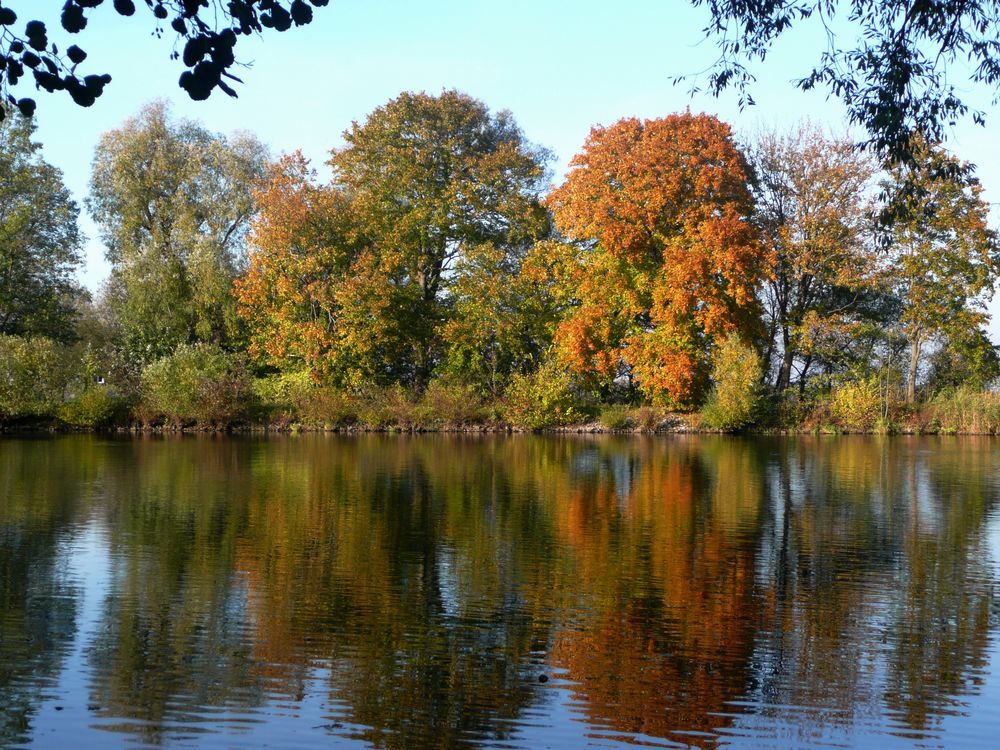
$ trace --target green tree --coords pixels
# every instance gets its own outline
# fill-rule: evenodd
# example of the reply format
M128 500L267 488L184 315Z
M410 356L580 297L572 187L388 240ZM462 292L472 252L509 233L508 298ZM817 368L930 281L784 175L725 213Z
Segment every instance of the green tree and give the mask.
M551 344L553 332L561 307L548 279L539 276L550 253L558 252L554 241L543 241L524 254L506 252L491 243L471 248L457 264L451 284L452 310L443 332L445 355L438 369L441 373L471 381L482 394L499 398L513 374L530 372L536 369Z
M173 36L176 50L171 57L181 60L187 69L180 76L179 85L195 100L205 100L217 87L234 98L233 82L242 82L229 70L238 63L234 51L240 37L261 33L266 29L280 32L309 23L313 17L312 6L327 6L328 0L229 0L223 4L204 0L112 0L113 9L121 16L131 16L144 4L153 17L155 37ZM50 43L49 30L43 20L19 20L10 0L0 0L0 94L29 117L35 111L35 101L27 96L16 100L11 90L27 81L39 90L65 92L80 106L91 106L112 79L108 74L85 74L77 68L87 59L87 53L79 45ZM59 22L67 34L75 35L85 30L91 18L88 14L105 0L65 0ZM6 114L0 109L0 121ZM168 19L170 31L165 28Z
M1000 78L1000 4L992 0L853 0L849 3L838 0L691 0L695 6L706 6L712 15L704 33L715 40L721 54L708 76L707 87L715 95L732 86L739 91L741 105L754 104L750 89L756 78L748 65L764 60L780 37L806 30L826 35L827 45L794 83L803 91L823 86L846 105L849 121L868 130L866 145L894 161L912 159L911 142L914 134L926 134L939 141L953 122L971 112L958 76L996 91ZM972 110L974 121L984 123L984 112Z
M1000 267L1000 247L996 233L988 227L989 207L982 196L982 188L970 165L962 163L939 147L921 141L914 146L915 163L895 168L889 188L890 194L904 196L903 203L897 199L892 234L894 256L892 264L897 293L903 304L899 324L911 351L907 380L907 402L914 402L920 362L927 343L936 340L975 340L974 332L984 327L988 319L986 310Z
M116 315L123 349L134 359L144 363L171 353L178 344L202 341L223 344L231 340L236 328L235 306L230 291L241 262L246 232L254 212L253 185L266 173L267 151L253 136L242 134L228 138L208 131L196 123L172 120L166 105L158 101L145 107L138 115L102 137L95 154L88 207L100 226L112 270L106 293Z
M529 143L508 111L492 114L484 103L453 89L438 96L407 92L372 112L363 124L356 123L344 134L346 145L334 151L328 164L333 168L335 186L349 194L358 232L376 252L380 269L396 285L412 289L413 305L412 380L418 384L425 383L440 353L439 323L446 317L450 294L449 274L470 249L488 243L512 252L529 244L549 226L538 199L546 181L549 153Z
M63 340L73 336L74 298L80 293L73 277L81 261L81 236L77 227L78 209L62 180L61 171L45 162L40 155L40 144L32 140L35 125L24 117L9 117L0 121L0 334L37 335Z

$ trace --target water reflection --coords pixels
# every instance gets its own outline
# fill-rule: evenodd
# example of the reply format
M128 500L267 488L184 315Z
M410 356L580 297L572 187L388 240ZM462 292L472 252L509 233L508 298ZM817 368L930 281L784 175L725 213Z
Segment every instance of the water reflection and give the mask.
M265 440L202 438L113 441L90 437L0 442L0 745L138 743L311 746L360 743L381 747L572 746L591 740L697 746L883 745L887 740L973 746L1000 731L1000 716L975 704L997 694L998 570L990 535L997 536L1000 442L976 439L588 439L311 436Z

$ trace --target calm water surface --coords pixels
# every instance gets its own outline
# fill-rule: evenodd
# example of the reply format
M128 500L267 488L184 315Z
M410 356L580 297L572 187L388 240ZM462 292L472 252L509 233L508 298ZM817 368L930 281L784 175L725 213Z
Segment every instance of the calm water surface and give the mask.
M1000 727L1000 441L984 439L852 438L748 440L703 437L595 439L304 436L281 439L0 439L0 745L49 747L182 746L217 747L615 747L635 744L668 747L997 747Z

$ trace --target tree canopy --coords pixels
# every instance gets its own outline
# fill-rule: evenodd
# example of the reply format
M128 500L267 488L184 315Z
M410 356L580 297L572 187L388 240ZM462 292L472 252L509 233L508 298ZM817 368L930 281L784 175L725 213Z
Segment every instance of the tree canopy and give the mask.
M752 104L753 64L763 62L780 38L808 29L824 35L828 44L798 76L795 84L804 91L822 86L845 104L850 122L868 130L866 145L892 160L909 159L911 139L916 133L940 142L949 126L968 115L981 124L986 114L969 103L967 83L982 84L992 90L995 104L1000 82L1000 3L991 0L779 0L691 0L697 6L706 6L712 15L705 34L716 41L720 55L708 76L707 89L715 95L732 86L739 91L741 104Z
M573 158L566 181L546 198L559 229L583 248L573 273L578 303L558 329L557 342L566 360L579 372L609 383L623 374L635 377L643 391L655 400L682 405L696 400L706 384L708 355L712 342L735 332L751 339L758 321L755 287L765 272L766 255L751 217L753 208L748 164L733 140L730 127L713 116L686 112L652 120L624 119L611 126L593 128L582 152Z
M141 11L152 15L156 37L173 36L176 44L171 57L181 61L185 69L178 83L194 100L205 100L217 88L235 97L234 84L242 81L231 70L237 66L236 47L241 37L272 30L280 32L309 23L313 17L313 7L328 6L328 0L228 0L224 3L213 0L112 0L108 2L119 15L129 17ZM91 106L112 78L108 73L86 73L82 66L89 54L78 44L60 45L50 38L50 30L42 20L22 20L11 6L11 0L0 0L0 96L27 116L33 114L36 105L33 98L15 96L14 89L32 82L36 89L65 92L80 106ZM104 0L66 0L60 15L61 30L71 39L87 28L94 9L104 4Z
M372 112L363 123L356 123L344 134L346 145L332 152L333 181L329 186L317 186L307 164L297 157L285 160L260 195L261 215L255 225L249 273L236 285L242 312L251 324L252 351L266 360L289 356L321 375L343 383L367 381L424 384L442 357L444 325L476 262L490 256L480 251L486 246L513 264L549 226L539 202L548 154L527 141L509 112L491 113L483 103L457 91L447 91L438 96L406 92Z
M43 160L40 155L40 145L32 139L34 127L29 119L14 116L0 121L0 334L46 336L58 339L73 337L72 317L78 289L73 276L81 261L81 237L77 224L79 211L63 182L61 171Z
M99 225L112 269L108 292L122 332L123 345L130 357L142 362L171 353L178 344L204 341L222 344L232 337L235 316L230 287L239 270L245 235L254 211L252 188L266 171L267 151L254 137L244 134L228 138L189 121L174 121L162 101L149 105L122 126L103 135L95 153L88 208Z

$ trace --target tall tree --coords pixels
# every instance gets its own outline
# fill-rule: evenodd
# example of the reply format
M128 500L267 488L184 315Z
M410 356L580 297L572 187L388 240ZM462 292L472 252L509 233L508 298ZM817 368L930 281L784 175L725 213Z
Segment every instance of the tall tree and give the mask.
M345 132L345 146L332 153L333 182L319 187L301 160L285 162L261 200L265 210L256 225L249 272L238 286L241 309L251 324L256 348L273 365L289 346L293 357L344 385L373 381L424 385L443 356L445 327L454 307L458 264L488 244L505 258L519 254L548 229L547 216L539 204L548 153L529 144L508 112L491 113L484 103L452 90L438 95L403 93Z
M989 206L984 200L982 188L971 165L962 163L938 146L919 140L913 147L915 158L913 165L897 167L893 173L889 193L903 196L904 202L896 201L892 229L894 246L893 273L903 306L900 321L901 330L910 346L910 361L907 380L907 401L914 401L920 361L926 344L936 339L959 341L976 339L975 332L988 321L986 309L1000 270L1000 242L988 223Z
M606 383L622 375L633 376L648 397L682 406L697 398L707 379L708 354L714 342L735 331L747 339L756 337L759 312L754 290L767 271L767 256L751 218L753 207L747 163L733 140L729 126L712 116L687 112L653 120L624 119L609 127L594 127L581 153L574 157L566 181L547 197L559 229L585 248L572 272L578 303L557 330L557 344L573 368Z
M912 159L911 144L914 134L928 134L937 141L946 135L949 126L970 112L964 89L955 79L965 77L969 83L982 84L996 97L1000 90L1000 4L993 0L784 0L691 0L695 6L706 6L712 14L705 35L716 40L721 55L708 76L708 89L715 95L733 85L739 90L741 104L753 104L751 88L755 78L749 64L764 60L780 37L813 32L824 36L828 43L804 69L795 84L804 91L822 86L845 103L850 121L865 128L870 136L865 143L893 161ZM972 110L973 120L982 123L986 116L981 110Z
M225 344L234 331L235 306L229 290L240 266L246 232L254 210L252 187L265 173L268 152L254 137L244 134L229 138L210 132L194 122L172 120L164 102L150 104L121 127L103 135L95 152L88 207L99 225L113 269L107 291L121 327L122 345L131 356L142 362L170 353L178 344L205 341Z
M34 125L29 119L12 115L0 121L0 334L37 335L64 340L72 337L73 302L79 291L73 276L81 261L81 237L77 224L79 211L63 182L61 171L45 162L40 155L40 144L32 140Z
M787 134L763 133L752 147L752 159L757 179L755 189L758 221L773 255L773 271L762 286L765 321L769 336L767 353L778 392L788 387L795 376L802 386L821 352L816 351L818 328L847 330L864 319L878 290L880 265L871 230L871 188L874 175L873 160L857 151L847 139L827 137L816 127L801 126Z
M242 81L229 71L237 62L235 49L240 37L261 33L266 29L280 32L309 23L313 17L312 6L327 6L328 0L242 0L228 0L224 3L205 0L112 0L113 10L122 16L133 16L144 4L152 16L155 37L174 37L177 49L171 56L182 61L187 69L180 76L179 85L195 100L204 100L217 88L235 97L234 83ZM19 19L11 0L0 0L0 97L29 116L35 111L35 101L28 97L16 98L11 90L27 81L35 88L49 92L65 92L80 106L91 106L112 79L108 74L85 74L77 69L89 56L79 45L50 42L49 29L44 21ZM72 36L84 31L91 19L90 12L105 0L65 0L60 17L61 29ZM6 114L0 109L0 120Z
M445 318L449 294L449 274L470 248L491 242L496 248L523 248L548 227L538 200L546 178L547 151L529 144L508 110L492 114L484 103L453 89L434 97L425 93L405 93L372 112L363 124L356 123L344 134L346 145L333 152L329 164L334 170L334 185L348 194L361 237L377 251L380 268L399 286L411 288L419 323L415 332L423 338L413 342L413 379L425 383L440 353L439 324Z

